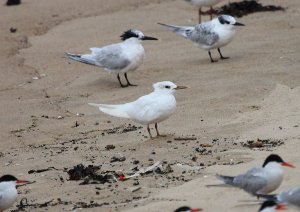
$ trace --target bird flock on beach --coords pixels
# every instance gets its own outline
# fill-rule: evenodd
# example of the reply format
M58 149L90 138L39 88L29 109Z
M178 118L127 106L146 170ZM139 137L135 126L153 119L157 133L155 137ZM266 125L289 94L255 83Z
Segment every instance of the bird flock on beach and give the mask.
M272 212L278 210L285 210L287 205L291 205L300 209L300 187L294 187L287 191L276 194L272 194L281 184L283 180L283 167L295 168L291 163L285 162L278 154L270 154L265 160L262 165L250 169L244 173L236 176L229 176L218 174L215 176L223 183L212 186L227 185L239 188L253 196L266 201L261 201L260 212ZM116 74L120 87L138 86L128 80L128 73L138 69L142 64L145 57L145 51L141 43L143 41L154 41L159 39L146 35L141 31L137 29L129 29L120 36L122 41L120 42L101 47L96 47L90 48L90 54L78 54L65 52L65 56L70 59L76 61L101 68L110 73ZM134 101L122 104L118 104L88 103L89 105L97 107L100 111L111 116L129 119L142 125L146 125L150 140L155 137L151 132L150 125L154 125L156 133L156 137L163 136L158 129L158 124L171 116L176 111L176 100L174 96L175 92L179 90L187 89L189 87L182 85L177 85L170 81L162 81L153 84L153 92L143 96ZM158 23L159 25L184 38L191 41L200 48L207 51L212 64L219 61L213 57L211 51L217 50L221 60L230 59L222 55L221 48L229 44L234 37L236 27L245 25L237 21L234 17L225 14L213 18L214 11L213 7L223 0L184 0L198 8L199 24L192 26L181 26L163 23ZM17 196L17 186L26 184L28 181L18 179L14 176L8 174L0 177L0 212L12 207L16 200ZM190 212L205 211L205 209L196 208L192 208L188 206L183 206L176 209L175 212ZM210 20L205 22L201 22L201 16L205 14L210 14ZM204 6L210 9L206 12L202 11Z

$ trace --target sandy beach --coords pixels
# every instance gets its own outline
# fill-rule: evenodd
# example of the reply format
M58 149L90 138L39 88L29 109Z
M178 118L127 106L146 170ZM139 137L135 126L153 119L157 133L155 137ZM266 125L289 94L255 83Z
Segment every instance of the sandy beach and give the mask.
M286 11L255 13L237 19L246 25L237 29L235 38L230 44L222 49L222 53L231 58L212 64L206 51L201 50L188 41L163 28L158 22L181 25L192 25L197 23L197 9L182 0L123 0L119 1L85 0L23 0L21 5L7 7L3 0L0 6L0 84L1 118L0 163L1 175L9 173L36 183L20 187L17 202L11 210L16 210L21 199L26 198L30 204L53 202L42 208L27 207L24 211L71 211L78 202L89 204L96 203L102 206L81 209L84 211L174 211L177 207L185 205L202 208L206 211L241 212L258 211L259 207L255 198L241 190L228 187L206 187L208 185L221 183L214 177L218 173L233 175L241 173L253 166L260 165L269 154L276 153L295 165L295 169L285 168L285 179L276 193L299 185L300 167L299 152L300 126L300 22L300 2L296 0L285 1L275 0L264 0L263 4L282 5ZM121 33L131 28L139 29L147 35L159 38L159 41L143 41L146 54L145 62L138 70L128 73L130 80L139 87L120 88L115 75L107 73L99 68L72 61L64 57L64 52L88 53L90 47L99 47L120 41ZM176 92L177 106L176 113L159 125L161 133L168 136L149 139L146 127L128 120L109 116L88 105L89 102L114 104L129 102L152 91L152 83L168 80L191 88ZM101 172L127 171L134 167L148 167L159 161L173 169L171 173L150 173L130 180L100 184L79 185L82 181L70 181L67 170L79 164L101 166ZM261 148L249 148L246 144L259 139L268 141L272 144ZM30 170L44 169L54 167L47 171L29 174ZM125 157L125 161L111 162L112 157ZM212 50L213 57L218 59L218 51ZM11 27L18 29L15 33L10 32ZM113 149L107 150L107 145L114 145ZM288 211L298 211L290 206Z

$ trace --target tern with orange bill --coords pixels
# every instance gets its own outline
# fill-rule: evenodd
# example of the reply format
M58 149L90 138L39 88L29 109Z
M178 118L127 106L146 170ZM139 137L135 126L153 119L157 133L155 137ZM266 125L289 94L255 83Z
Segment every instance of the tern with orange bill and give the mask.
M275 154L270 154L265 160L262 166L252 168L245 173L235 176L217 175L217 178L224 182L226 184L236 187L240 188L249 193L256 196L260 194L267 194L272 192L278 188L282 182L283 178L283 171L282 166L294 168L292 164L285 162L279 155Z

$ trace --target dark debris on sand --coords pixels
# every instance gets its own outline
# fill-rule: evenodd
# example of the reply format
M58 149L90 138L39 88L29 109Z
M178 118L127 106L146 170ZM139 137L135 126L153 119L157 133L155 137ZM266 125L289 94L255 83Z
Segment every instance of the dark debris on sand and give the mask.
M6 6L7 5L8 6L17 5L21 4L21 0L7 0Z
M237 2L233 2L225 5L216 11L218 15L227 14L236 17L240 17L253 13L257 12L276 11L283 11L286 9L280 6L270 5L268 5L264 6L256 1L257 0L243 0L245 1Z
M115 175L115 173L111 172L107 172L99 173L101 166L88 165L87 167L81 164L79 164L70 169L66 172L69 174L69 180L79 181L80 180L84 180L78 185L94 184L98 184L111 183L111 182L116 180Z
M90 203L82 202L63 201L59 198L56 201L52 199L52 200L42 203L34 203L32 204L28 203L28 202L27 198L22 198L20 202L17 206L17 208L16 210L12 210L12 212L15 212L24 211L24 209L35 208L44 208L51 207L59 205L71 205L74 207L70 210L74 210L80 208L90 208L101 207L105 205L109 205L109 203L105 202L101 203L93 202L95 201L90 201Z
M281 140L273 139L258 139L256 140L248 140L247 142L243 143L242 142L242 146L247 147L251 149L257 148L258 149L271 148L283 145L285 143Z

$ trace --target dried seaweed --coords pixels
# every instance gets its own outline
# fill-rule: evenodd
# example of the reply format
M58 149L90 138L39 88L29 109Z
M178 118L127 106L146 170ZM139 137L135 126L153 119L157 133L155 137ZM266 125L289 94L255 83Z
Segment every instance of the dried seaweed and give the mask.
M264 6L256 1L257 0L243 0L245 1L237 2L233 2L225 5L218 10L217 9L217 14L220 15L225 14L230 15L236 17L240 17L253 13L257 12L276 11L283 11L286 9L280 6L268 5Z

